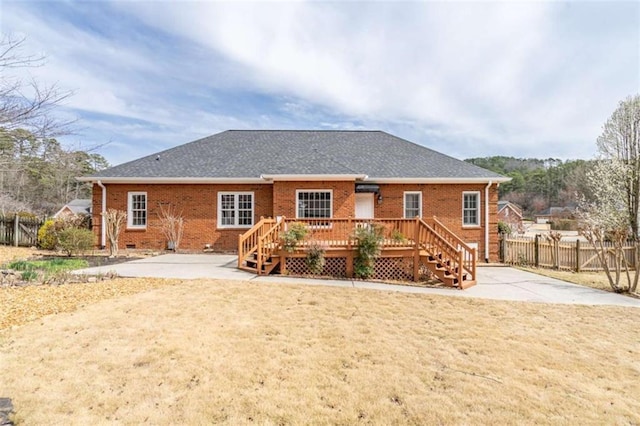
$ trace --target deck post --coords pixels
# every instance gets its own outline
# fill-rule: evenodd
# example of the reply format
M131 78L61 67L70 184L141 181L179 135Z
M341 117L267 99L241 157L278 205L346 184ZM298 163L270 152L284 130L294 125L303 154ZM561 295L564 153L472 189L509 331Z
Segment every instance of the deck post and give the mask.
M262 256L262 248L263 242L261 237L258 238L257 257L257 273L258 275L262 275L262 265L263 261Z
M353 278L354 274L354 258L352 244L352 237L351 233L353 230L353 226L352 217L349 215L347 223L347 230L350 232L347 236L347 246L346 269L345 273L347 278Z
M287 264L287 254L286 250L281 249L279 250L280 260L280 274L283 275L287 275L286 262Z
M420 247L419 243L420 233L420 217L416 216L414 224L414 249L413 272L413 281L418 283L419 279L420 259Z
M242 249L243 245L241 241L241 238L243 234L239 234L238 241L238 267L239 269L242 265L244 254Z

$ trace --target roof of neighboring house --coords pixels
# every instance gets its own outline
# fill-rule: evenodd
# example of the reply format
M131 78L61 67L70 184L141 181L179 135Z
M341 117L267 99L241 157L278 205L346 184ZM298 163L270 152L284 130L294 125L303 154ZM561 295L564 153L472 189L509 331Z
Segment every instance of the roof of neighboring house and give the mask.
M515 212L519 215L522 216L522 211L521 207L516 204L512 203L508 201L498 201L498 213L500 213L504 208L509 207Z
M90 213L90 210L92 206L92 199L74 199L64 206L53 216L56 217L66 209L68 209L71 213L76 214L86 214Z
M96 180L113 181L117 178L139 180L179 179L243 178L272 179L278 176L305 175L331 175L350 176L356 179L398 179L423 178L503 182L508 178L381 131L229 130L104 170L82 180Z

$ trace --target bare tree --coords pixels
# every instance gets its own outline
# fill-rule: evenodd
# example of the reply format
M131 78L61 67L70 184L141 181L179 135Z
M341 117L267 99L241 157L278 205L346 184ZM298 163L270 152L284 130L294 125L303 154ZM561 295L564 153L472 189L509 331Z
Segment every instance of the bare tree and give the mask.
M167 205L169 206L160 205L158 214L160 221L161 230L167 239L169 248L177 251L179 247L183 232L184 226L184 219L182 213L177 211L176 206Z
M18 68L40 67L44 64L43 56L27 55L21 51L24 46L25 38L16 38L10 35L4 35L0 41L0 127L9 130L23 128L41 137L51 137L68 133L73 121L66 121L52 115L52 111L64 101L71 96L73 92L60 90L55 84L48 86L40 83L33 79L27 81L13 74L9 71Z
M110 257L116 257L118 254L118 240L127 216L125 211L113 209L109 209L104 213L105 221L106 233L109 243L109 251Z
M639 220L638 216L640 205L640 95L628 97L619 103L618 107L603 126L603 132L597 141L598 150L602 159L619 160L625 168L625 174L620 176L623 192L619 195L624 197L624 207L627 211L633 239L638 240L640 236L639 231Z

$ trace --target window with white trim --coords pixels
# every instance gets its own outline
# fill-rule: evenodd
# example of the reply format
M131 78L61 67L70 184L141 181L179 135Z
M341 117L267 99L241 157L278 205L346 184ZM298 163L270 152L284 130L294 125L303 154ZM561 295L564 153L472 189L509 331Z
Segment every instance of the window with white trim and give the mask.
M301 219L304 218L332 218L332 190L296 190L296 196L297 202L296 217Z
M480 192L475 191L473 192L463 192L463 206L462 210L463 222L463 226L480 226Z
M254 218L254 192L218 192L218 228L249 228L253 226Z
M127 227L131 229L145 229L147 225L147 192L128 192L127 217Z
M422 193L418 191L417 192L413 191L414 192L404 192L404 217L409 219L417 217L422 217Z

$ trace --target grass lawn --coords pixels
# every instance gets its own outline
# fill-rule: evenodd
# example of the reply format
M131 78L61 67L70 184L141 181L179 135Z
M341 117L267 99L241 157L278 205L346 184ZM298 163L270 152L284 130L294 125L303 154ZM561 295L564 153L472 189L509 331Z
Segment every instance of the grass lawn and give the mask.
M206 280L176 281L115 279L101 301L70 306L55 315L35 315L0 331L1 396L12 398L16 411L15 420L25 424L142 424L249 424L356 424L640 424L640 366L637 359L640 332L637 308L549 305L381 292L369 290ZM3 307L32 296L51 306L98 290L90 285L0 289ZM62 288L69 288L67 295L49 296Z
M612 291L611 287L604 271L598 272L582 272L578 273L570 271L539 268L519 267L517 268L541 275L589 287L607 291ZM620 282L625 282L626 278L622 278Z

